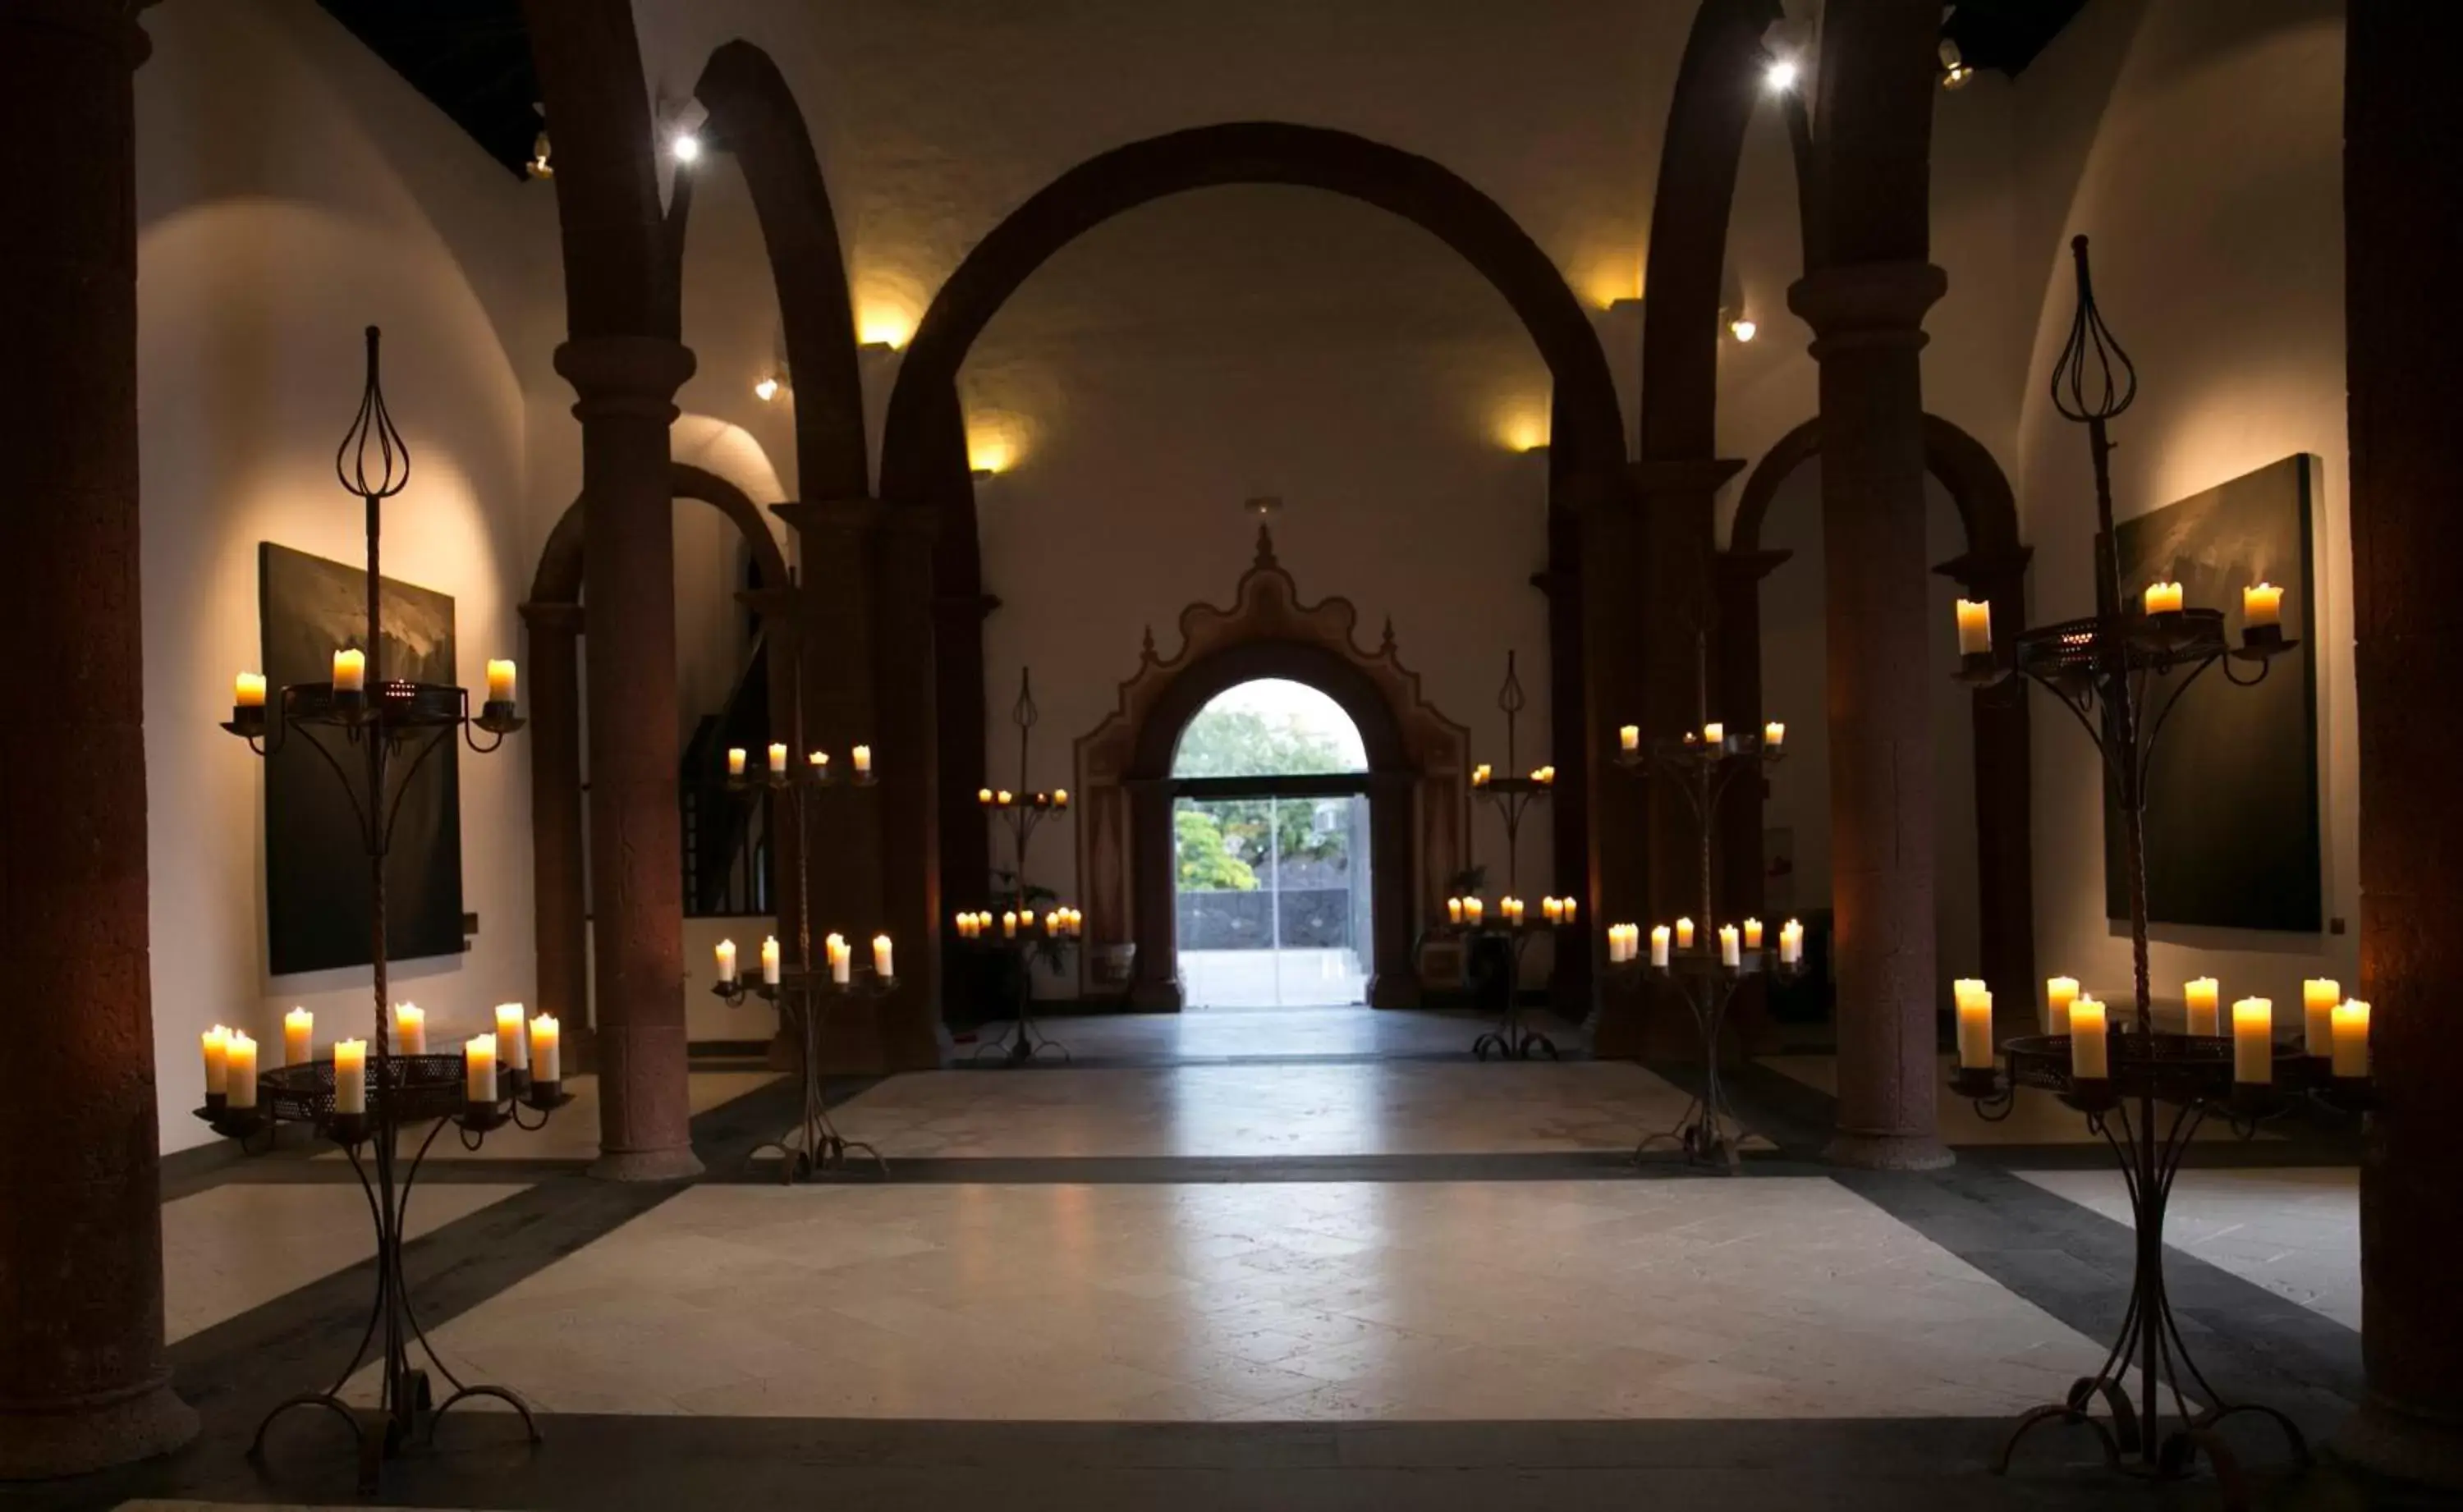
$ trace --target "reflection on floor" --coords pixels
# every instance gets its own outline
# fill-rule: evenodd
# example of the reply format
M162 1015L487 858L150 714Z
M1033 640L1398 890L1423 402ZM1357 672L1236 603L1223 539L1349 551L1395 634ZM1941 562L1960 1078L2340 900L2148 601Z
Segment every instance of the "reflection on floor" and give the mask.
M1467 1061L1266 1065L1195 1065L1166 1071L1121 1069L1040 1069L1003 1073L943 1071L897 1077L861 1094L837 1112L845 1136L873 1144L886 1156L1223 1156L1504 1153L1630 1150L1644 1134L1671 1128L1687 1106L1686 1094L1639 1066L1601 1062L1486 1065Z
M1296 1007L1358 1005L1363 1003L1367 973L1358 953L1347 948L1319 949L1287 946L1279 949L1179 950L1176 959L1186 1003L1191 1012L1223 1007Z
M240 1314L372 1256L374 1243L367 1200L358 1183L275 1184L231 1182L168 1202L163 1208L166 1334L174 1341ZM406 1233L414 1239L526 1189L519 1185L436 1183L419 1188L407 1209Z
M2167 1243L2356 1329L2361 1327L2357 1171L2337 1168L2254 1170L2184 1170L2176 1178L2169 1200ZM2123 1223L2129 1218L2124 1176L2116 1171L2033 1171L2021 1173L2027 1180Z
M1494 1026L1494 1016L1464 1010L1372 1010L1354 1006L1303 1008L1194 1008L1179 1013L1073 1015L1039 1020L1041 1030L1067 1046L1076 1060L1152 1062L1321 1056L1410 1056L1469 1055L1474 1041ZM1529 1026L1546 1033L1565 1054L1581 1050L1585 1040L1577 1026L1535 1009L1527 1015ZM984 1026L975 1038L981 1044L994 1040L1006 1021ZM974 1047L961 1041L955 1057L963 1061Z
M1827 1179L1707 1182L838 1188L700 1187L517 1285L436 1333L447 1358L494 1379L520 1381L552 1410L605 1413L1010 1419L1234 1420L1956 1415L2022 1409L2096 1365L2096 1347Z

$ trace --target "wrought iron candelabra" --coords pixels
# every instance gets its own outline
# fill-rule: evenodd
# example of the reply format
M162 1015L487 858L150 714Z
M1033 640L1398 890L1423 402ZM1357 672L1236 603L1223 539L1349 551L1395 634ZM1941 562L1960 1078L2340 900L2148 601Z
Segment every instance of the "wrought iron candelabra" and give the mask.
M1703 1050L1702 1085L1673 1128L1646 1135L1634 1151L1637 1161L1660 1142L1675 1145L1689 1162L1721 1164L1732 1174L1739 1168L1743 1129L1729 1101L1719 1058L1727 1016L1737 990L1755 976L1793 977L1802 970L1801 926L1792 919L1782 926L1776 949L1765 939L1765 924L1756 918L1722 924L1715 916L1712 853L1719 805L1738 776L1749 774L1754 781L1783 758L1785 726L1773 721L1756 731L1730 733L1721 723L1705 721L1700 730L1646 739L1635 725L1619 730L1618 765L1632 773L1671 783L1684 796L1695 822L1699 852L1699 917L1653 927L1646 953L1637 924L1619 924L1611 934L1611 968L1647 970L1675 984L1694 1022Z
M2099 753L2123 832L2130 912L2133 990L2130 1015L2106 1034L2033 1034L2002 1043L2003 1069L1990 1064L1990 994L1961 1011L1982 1015L1981 1051L1968 1044L1951 1086L1989 1118L2007 1117L2018 1087L2044 1089L2085 1116L2089 1129L2108 1144L2125 1179L2136 1238L2131 1293L2120 1331L2099 1372L2074 1383L2063 1399L2020 1416L1992 1467L2003 1473L2020 1438L2042 1422L2083 1424L2096 1434L2111 1467L2155 1480L2188 1476L2203 1452L2234 1508L2248 1506L2248 1486L2219 1424L2238 1415L2258 1415L2278 1426L2300 1465L2311 1458L2303 1435L2287 1415L2263 1404L2230 1401L2210 1383L2191 1355L2168 1297L2163 1235L2170 1191L2192 1138L2208 1117L2220 1113L2243 1130L2308 1100L2357 1112L2372 1102L2366 1076L2333 1076L2328 1064L2272 1039L2271 1011L2228 1033L2162 1033L2153 1026L2150 988L2146 840L2149 757L2185 692L2213 666L2234 684L2252 685L2299 642L2285 637L2263 584L2246 595L2240 642L2230 641L2221 611L2184 607L2178 584L2155 583L2137 604L2124 602L2110 485L2108 423L2135 399L2135 369L2101 315L2092 289L2086 237L2073 239L2079 310L2050 387L2062 415L2086 428L2096 485L2096 615L1991 639L1987 606L1961 602L1961 679L1981 684L2018 675L2048 690L2077 720ZM2099 1401L2111 1413L2108 1421L2090 1415Z
M1474 1040L1474 1056L1484 1061L1493 1050L1500 1060L1528 1060L1540 1051L1557 1060L1558 1050L1548 1035L1524 1026L1519 992L1523 956L1538 929L1568 928L1577 922L1579 905L1573 897L1545 897L1542 918L1537 925L1527 923L1525 905L1518 893L1518 842L1522 821L1534 806L1553 799L1556 769L1547 764L1518 775L1516 724L1527 699L1516 673L1515 652L1510 651L1496 704L1505 717L1507 775L1498 777L1488 764L1475 765L1471 779L1471 793L1494 807L1506 834L1507 885L1493 918L1481 898L1468 897L1448 899L1449 925L1457 928L1469 949L1485 940L1500 940L1506 962L1502 1011L1496 1026Z
M774 744L762 767L752 769L746 751L733 747L727 752L729 790L741 795L766 790L784 797L796 835L796 955L792 962L777 958L774 940L765 942L755 982L741 974L731 940L719 945L719 974L710 990L734 1008L752 996L772 1004L799 1041L801 1089L798 1124L792 1135L760 1144L751 1153L778 1152L781 1183L846 1172L850 1151L861 1151L886 1177L886 1159L870 1144L844 1138L828 1113L820 1071L823 1029L830 1006L843 1000L876 1000L894 991L894 961L885 934L875 939L870 966L856 962L852 945L837 933L825 937L823 958L816 962L812 918L813 813L825 793L871 788L875 781L869 746L852 747L850 775L841 783L828 752L809 749L799 759L794 754L804 743L801 641L796 648L796 701L791 728L796 745Z
M542 1436L525 1402L504 1387L465 1384L438 1356L415 1312L403 1264L407 1206L420 1169L442 1131L452 1126L468 1150L508 1123L534 1130L566 1101L552 1020L498 1036L504 1055L397 1053L389 1038L386 864L403 794L422 767L457 738L484 755L521 726L504 664L504 697L489 697L474 717L467 689L387 677L381 614L381 502L402 492L410 478L410 455L387 410L380 380L380 332L366 330L366 378L360 409L336 456L338 478L364 508L366 627L363 649L338 653L336 681L286 684L268 702L262 680L246 674L232 718L222 725L264 757L284 750L293 732L330 767L351 800L368 869L374 1018L362 1060L312 1060L255 1074L208 1096L196 1114L224 1135L245 1140L279 1120L303 1122L341 1148L366 1194L376 1238L376 1297L360 1345L329 1389L288 1397L261 1420L249 1453L259 1458L273 1421L294 1408L322 1408L352 1429L359 1450L359 1488L375 1492L383 1461L432 1436L442 1414L470 1397L492 1396L512 1406L533 1443ZM378 1403L355 1407L340 1393L374 1347L381 1352ZM412 1343L452 1389L440 1403L410 1351ZM405 1163L398 1136L422 1123L430 1124Z
M1067 788L1030 789L1032 734L1040 717L1031 690L1031 669L1021 667L1020 689L1010 718L1018 734L1018 786L1014 788L985 787L978 790L978 806L1010 834L1014 863L1014 905L996 915L988 911L958 914L953 923L959 948L1001 961L1004 975L1015 983L1013 1017L998 1037L976 1047L975 1061L996 1054L998 1064L1014 1066L1030 1063L1046 1050L1056 1051L1063 1063L1071 1059L1067 1046L1043 1031L1034 1013L1033 962L1040 952L1058 958L1076 947L1082 936L1082 918L1076 909L1055 900L1039 918L1029 903L1028 861L1032 840L1044 820L1070 808Z

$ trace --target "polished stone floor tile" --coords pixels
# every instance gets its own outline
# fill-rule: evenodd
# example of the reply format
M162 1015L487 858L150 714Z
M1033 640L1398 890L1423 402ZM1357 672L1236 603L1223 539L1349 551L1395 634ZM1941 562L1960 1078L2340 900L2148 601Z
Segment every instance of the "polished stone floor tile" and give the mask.
M368 1200L358 1183L342 1182L293 1183L228 1182L163 1205L166 1335L174 1342L367 1259L375 1252ZM407 1209L407 1234L413 1239L527 1189L521 1185L440 1182L416 1189Z
M869 1089L836 1112L845 1136L876 1145L886 1157L1231 1156L1629 1151L1644 1134L1671 1128L1688 1104L1687 1094L1637 1065L1603 1062L1495 1064L1389 1061L1317 1065L1193 1065L1160 1073L1123 1069L948 1070L897 1077Z
M1808 1179L1071 1186L696 1187L438 1329L436 1341L457 1371L514 1387L552 1411L665 1415L1136 1421L1973 1415L2019 1410L2044 1395L2047 1381L2094 1368L2097 1347L1832 1181Z
M2348 1168L2288 1168L2284 1169L2185 1170L2177 1176L2167 1211L2167 1243L2357 1330L2361 1324L2358 1171ZM2130 1218L2125 1179L2119 1171L2034 1171L2019 1173L2029 1181L2125 1225Z
M1362 1055L1468 1056L1478 1037L1494 1026L1494 1016L1467 1010L1382 1010L1351 1007L1192 1008L1177 1013L1071 1015L1037 1021L1043 1033L1061 1042L1078 1059L1160 1061L1235 1058ZM1579 1026L1542 1011L1527 1012L1525 1026L1546 1034L1564 1053L1583 1048L1586 1040ZM1007 1023L990 1023L953 1048L953 1058L964 1060L980 1045L996 1039Z

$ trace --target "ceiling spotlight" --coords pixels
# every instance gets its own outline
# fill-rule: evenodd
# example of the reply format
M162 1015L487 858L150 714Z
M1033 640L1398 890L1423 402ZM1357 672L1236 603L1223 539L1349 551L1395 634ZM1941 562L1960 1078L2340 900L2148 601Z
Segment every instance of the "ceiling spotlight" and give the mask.
M1942 68L1942 86L1947 90L1962 89L1975 76L1975 69L1964 61L1962 51L1954 40L1945 37L1939 44L1938 54Z
M676 134L671 140L670 148L672 155L678 162L689 164L699 161L703 149L701 140L694 132L684 131Z
M781 389L780 380L774 376L767 376L754 384L754 391L758 399L765 402L773 400Z
M1756 322L1747 317L1739 316L1730 320L1729 328L1733 338L1740 343L1749 343L1756 337L1758 328Z
M1784 93L1794 89L1798 79L1798 66L1791 59L1782 58L1772 61L1765 74L1765 85L1775 93Z

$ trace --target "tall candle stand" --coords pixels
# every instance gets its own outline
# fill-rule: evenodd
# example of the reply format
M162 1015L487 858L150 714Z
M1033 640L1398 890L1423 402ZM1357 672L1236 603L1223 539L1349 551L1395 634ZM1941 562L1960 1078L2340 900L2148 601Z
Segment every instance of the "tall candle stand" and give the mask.
M508 1122L532 1130L566 1101L551 1020L534 1023L530 1043L512 1032L513 1065L499 1069L494 1056L394 1052L389 1040L386 866L403 796L421 767L458 737L476 753L490 753L522 725L508 683L471 715L468 690L386 677L381 610L381 502L401 492L409 480L410 454L388 414L380 380L380 334L366 331L366 380L359 411L337 454L337 474L345 490L362 500L365 522L366 634L357 679L284 685L272 701L242 699L224 726L263 758L284 749L293 731L330 767L350 798L369 870L373 1020L367 1058L338 1078L334 1058L283 1066L208 1098L196 1114L224 1135L245 1140L275 1119L303 1121L342 1149L364 1190L376 1236L376 1297L360 1345L329 1389L288 1397L261 1419L249 1454L261 1458L272 1422L294 1408L321 1408L350 1427L359 1448L359 1489L376 1492L383 1461L432 1436L443 1415L461 1401L486 1395L512 1405L533 1443L542 1436L525 1402L504 1387L462 1382L437 1354L415 1311L403 1264L407 1207L418 1173L442 1130L453 1126L467 1150ZM356 1407L339 1394L374 1346L382 1351L377 1406ZM411 1363L412 1341L452 1392L436 1402L426 1370ZM408 1162L402 1161L398 1134L428 1122ZM539 1076L527 1065L535 1047Z
M1759 919L1722 924L1717 918L1713 896L1712 851L1719 807L1735 779L1748 774L1754 782L1784 757L1784 726L1774 722L1756 731L1728 732L1723 724L1706 721L1699 731L1645 739L1635 726L1622 728L1617 763L1629 772L1671 783L1684 796L1696 825L1699 853L1699 916L1654 928L1646 951L1637 925L1624 924L1611 939L1611 969L1647 971L1675 984L1695 1024L1703 1053L1703 1084L1672 1129L1645 1135L1633 1153L1637 1161L1662 1142L1679 1149L1689 1163L1719 1164L1732 1174L1739 1169L1743 1125L1731 1107L1721 1068L1721 1046L1727 1016L1739 987L1755 975L1791 979L1802 970L1800 925L1789 920L1774 949Z
M1534 806L1552 799L1556 768L1544 765L1518 775L1516 724L1527 699L1516 673L1515 653L1510 650L1496 705L1506 718L1505 776L1500 777L1486 764L1475 765L1471 782L1472 795L1493 805L1505 831L1507 886L1493 918L1482 901L1448 899L1449 926L1458 928L1468 951L1475 951L1479 940L1499 940L1507 963L1501 1015L1495 1026L1474 1040L1474 1056L1484 1062L1493 1050L1500 1060L1527 1060L1541 1052L1556 1060L1558 1052L1548 1035L1524 1026L1519 993L1522 961L1538 929L1561 929L1574 923L1574 899L1546 898L1538 924L1528 923L1525 905L1518 893L1518 841L1522 821Z
M1065 1064L1071 1057L1066 1045L1043 1032L1034 1013L1033 966L1038 954L1060 958L1078 945L1082 926L1075 910L1056 901L1041 919L1028 907L1028 860L1032 840L1044 820L1069 809L1068 789L1029 790L1032 735L1040 716L1031 691L1031 669L1021 668L1020 690L1010 717L1018 733L1018 785L1016 788L980 788L978 806L1010 833L1015 883L1014 906L995 916L988 912L961 916L956 922L958 948L1002 962L1002 975L1015 983L1012 1020L1000 1036L976 1047L974 1060L994 1056L999 1064L1014 1066L1030 1063L1046 1050L1055 1051Z
M2097 492L2096 614L1991 641L1987 608L1962 602L1961 680L1981 685L2019 675L2051 692L2097 747L2124 831L2133 963L2134 1011L2098 1046L2067 1033L2017 1036L2001 1044L2002 1069L1967 1048L1951 1086L1989 1118L2007 1117L2016 1087L2044 1089L2084 1115L2089 1129L2108 1144L2125 1179L2136 1241L2131 1291L2120 1331L2098 1372L2075 1381L2063 1399L2022 1415L1992 1465L2002 1474L2024 1435L2044 1422L2082 1424L2095 1432L2110 1467L2154 1480L2187 1477L2205 1454L2232 1508L2247 1508L2250 1489L2219 1424L2240 1414L2264 1417L2278 1426L2300 1466L2311 1462L2305 1437L2288 1416L2268 1405L2227 1400L2192 1360L2168 1297L2163 1235L2170 1191L2191 1139L2208 1116L2220 1114L2243 1129L2309 1100L2358 1112L2373 1101L2366 1075L2340 1077L2255 1021L2235 1065L2237 1035L2158 1032L2151 1013L2146 845L2148 764L2164 726L2185 692L2212 666L2235 685L2255 685L2275 658L2294 649L2267 602L2232 645L2221 611L2182 607L2177 585L2156 585L2142 607L2124 604L2110 486L2108 424L2135 397L2135 369L2099 313L2092 289L2086 237L2073 239L2079 311L2050 387L2062 416L2086 427ZM2110 1418L2090 1415L2100 1400Z
M803 749L801 646L797 645L793 745L773 745L757 770L741 748L728 751L728 789L736 795L766 791L784 796L798 842L795 960L760 962L758 981L745 979L730 946L722 946L721 969L710 990L733 1008L754 996L775 1007L800 1041L800 1118L792 1135L760 1144L751 1153L778 1152L781 1184L847 1172L849 1152L861 1152L885 1177L888 1163L873 1145L844 1138L828 1113L821 1078L822 1030L831 1006L843 1000L870 1001L894 991L894 959L888 954L886 935L876 941L870 965L857 962L853 944L835 935L825 937L823 958L816 960L812 920L813 813L825 793L872 788L875 781L869 746L854 746L844 782L827 752Z

